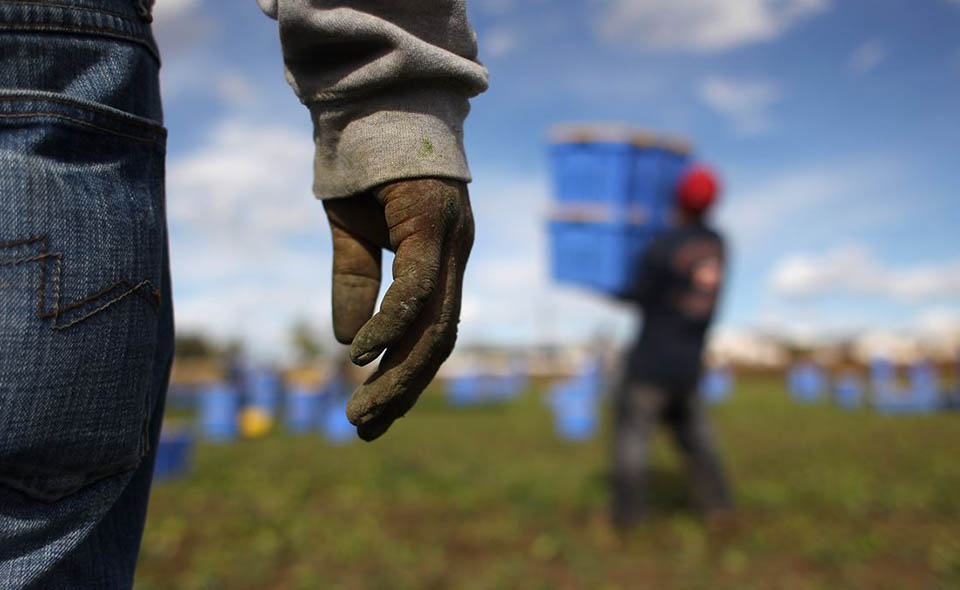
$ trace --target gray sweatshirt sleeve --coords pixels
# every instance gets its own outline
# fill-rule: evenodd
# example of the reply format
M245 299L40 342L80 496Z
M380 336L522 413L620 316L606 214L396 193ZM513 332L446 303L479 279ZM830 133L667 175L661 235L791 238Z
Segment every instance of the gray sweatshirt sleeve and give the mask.
M469 110L468 99L487 89L487 69L477 61L476 36L466 20L465 0L256 0L267 15L278 20L287 79L302 102L308 107L313 121L316 146L314 192L318 198L346 197L391 180L432 176L467 181L471 180L463 148L463 123Z

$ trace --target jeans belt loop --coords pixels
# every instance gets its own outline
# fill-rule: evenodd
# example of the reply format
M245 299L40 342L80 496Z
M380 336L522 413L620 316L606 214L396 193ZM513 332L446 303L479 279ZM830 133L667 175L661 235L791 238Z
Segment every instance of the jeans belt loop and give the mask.
M154 4L154 0L135 0L135 3L138 14L145 23L151 23L153 19L151 11Z

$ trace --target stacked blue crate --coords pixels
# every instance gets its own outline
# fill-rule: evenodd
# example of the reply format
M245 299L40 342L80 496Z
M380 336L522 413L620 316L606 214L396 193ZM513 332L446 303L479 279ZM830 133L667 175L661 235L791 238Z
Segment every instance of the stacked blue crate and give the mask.
M650 240L668 226L674 188L680 175L690 160L688 151L678 144L673 145L628 131L614 133L598 128L569 128L556 132L550 153L555 191L555 206L549 226L551 249L551 269L553 279L612 294L628 292L639 259Z
M948 409L960 410L960 358L958 358L956 364L954 364L954 382L952 390L948 390L945 402L945 407Z
M296 433L305 433L311 431L318 421L319 417L321 395L316 386L298 383L291 385L288 389L286 400L286 424L289 431Z
M459 407L464 407L476 405L483 401L483 379L479 372L471 371L471 372L451 377L446 380L446 384L447 398L452 405Z
M940 379L936 368L930 361L920 361L911 368L910 375L910 397L916 412L926 413L938 410L940 406Z
M851 371L847 371L840 374L835 380L834 393L834 399L837 405L845 409L853 410L861 407L864 396L864 390L862 381L857 374Z
M171 430L164 426L159 439L153 475L155 481L161 481L175 478L184 474L189 468L193 445L193 439L188 432L180 430Z
M529 380L526 368L520 363L513 363L505 373L492 373L474 370L457 375L448 377L445 382L447 398L451 405L462 407L499 403L515 398L527 388Z
M875 358L870 363L870 382L874 397L875 403L881 403L887 400L896 400L898 388L897 381L897 370L895 364L887 358Z
M346 416L346 410L351 391L342 377L335 375L324 387L320 417L320 427L327 440L335 444L344 444L355 440L355 429Z
M238 425L237 420L237 415L239 408L239 395L233 386L224 382L215 382L204 386L201 390L201 429L205 437L211 440L222 442L230 441L236 438Z
M905 389L901 389L892 384L875 390L875 406L878 411L888 414L904 414L931 413L939 410L941 406L939 377L934 366L926 361L920 361L912 366L909 371L909 386Z
M244 386L247 396L247 405L261 411L268 416L272 417L276 416L282 387L281 379L275 371L267 368L251 368L244 372Z
M701 395L704 400L711 404L718 404L727 401L732 393L734 385L734 378L733 373L729 367L711 367L704 374L700 382L699 390Z
M567 381L556 384L551 388L549 395L549 405L554 414L556 432L562 438L573 441L583 441L592 438L596 433L599 422L599 400L604 390L603 374L599 363L591 363L577 376Z
M791 395L795 400L807 403L816 402L824 396L828 387L828 380L825 372L817 365L811 362L801 362L793 366L787 375L788 387Z

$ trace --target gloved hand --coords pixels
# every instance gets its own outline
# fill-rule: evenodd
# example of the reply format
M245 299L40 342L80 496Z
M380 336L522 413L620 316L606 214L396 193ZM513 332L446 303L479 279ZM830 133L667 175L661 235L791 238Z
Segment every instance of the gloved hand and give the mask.
M353 394L346 412L362 440L375 440L411 408L454 347L460 311L463 274L473 242L474 224L466 184L457 181L423 178L386 183L362 195L323 201L333 236L333 329L339 342L350 345L350 360L359 365L368 364L386 350L378 368ZM384 297L379 312L373 314L381 283L381 248L394 250L393 280Z

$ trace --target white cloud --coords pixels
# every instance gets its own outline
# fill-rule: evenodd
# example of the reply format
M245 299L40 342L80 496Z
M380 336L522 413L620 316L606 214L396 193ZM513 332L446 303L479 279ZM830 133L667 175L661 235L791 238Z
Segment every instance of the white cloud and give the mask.
M852 246L833 250L823 255L794 254L784 258L776 264L770 278L770 285L778 293L789 296L804 297L835 294L848 294L879 297L905 301L920 301L960 297L960 260L922 264L904 267L894 267L883 264L866 247Z
M737 133L744 135L761 135L771 130L775 125L769 109L780 99L781 93L776 84L767 80L739 80L711 75L700 84L699 92L701 100L715 111L729 120Z
M258 125L239 119L228 119L214 128L205 142L193 152L170 158L167 177L168 213L171 229L171 252L178 326L187 330L201 330L219 337L242 337L257 356L280 357L286 352L288 326L296 318L308 318L313 325L328 327L330 261L329 234L321 205L310 193L313 145L308 133Z
M883 63L887 58L889 54L888 48L882 41L874 39L865 42L858 47L851 55L848 61L848 65L855 73L862 74L868 73Z
M891 187L903 182L903 158L887 156L851 158L838 158L826 164L781 171L774 177L757 179L750 175L741 178L733 169L726 196L721 199L717 213L718 224L736 241L740 251L746 254L764 251L771 242L787 243L813 239L826 240L863 228L901 220L906 206L898 193L891 193ZM874 199L867 201L850 196L872 194Z
M168 167L169 214L172 223L189 225L200 228L207 234L241 236L247 240L308 231L322 220L321 207L310 194L313 144L307 131L257 125L240 119L226 120L212 130L205 144L193 153L172 159Z
M918 333L925 335L948 337L960 336L960 308L945 306L934 306L921 310L913 320L913 325Z
M239 107L248 106L256 103L259 99L258 93L251 81L245 76L237 72L231 71L222 72L216 79L215 84L216 93L225 104Z
M481 49L485 55L494 58L498 58L506 56L514 51L518 44L516 35L513 31L503 28L495 28L485 34L480 45Z
M648 49L665 50L712 51L723 50L746 44L775 39L797 24L826 10L830 4L829 0L607 0L598 20L596 30L607 41Z
M154 5L152 9L154 20L157 25L164 26L171 21L183 17L195 9L201 4L201 0L158 0Z
M152 9L153 19L152 29L165 61L194 52L198 46L211 40L219 29L218 24L202 14L203 0L158 0Z

